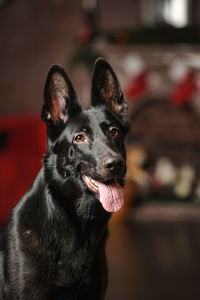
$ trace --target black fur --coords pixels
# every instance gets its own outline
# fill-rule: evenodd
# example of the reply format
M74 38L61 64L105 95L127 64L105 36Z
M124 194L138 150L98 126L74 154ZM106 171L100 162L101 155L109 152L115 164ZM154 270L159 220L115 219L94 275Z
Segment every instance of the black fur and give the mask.
M126 170L124 139L128 130L127 109L127 104L121 92L117 78L110 66L104 59L97 59L92 79L92 104L90 109L82 110L70 80L61 66L55 64L49 71L44 92L44 103L41 117L47 126L48 148L44 158L43 167L29 190L14 208L10 214L1 234L0 247L0 300L63 299L74 300L78 299L97 300L104 299L107 283L107 266L105 252L105 246L108 233L107 224L111 214L104 210L96 194L90 191L82 179L82 175L85 174L97 180L108 184L117 181L122 186ZM110 157L114 159L115 167L105 166ZM115 137L116 130L119 134Z

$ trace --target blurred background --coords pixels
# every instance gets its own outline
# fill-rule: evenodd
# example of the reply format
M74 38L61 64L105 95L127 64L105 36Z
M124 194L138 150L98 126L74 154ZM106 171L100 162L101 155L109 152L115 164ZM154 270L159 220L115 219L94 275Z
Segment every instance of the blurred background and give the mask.
M110 223L110 236L107 249L109 264L109 284L106 300L164 300L172 299L193 300L200 299L199 281L200 273L200 54L200 2L195 0L44 0L0 0L0 200L0 225L4 224L10 210L29 187L40 168L46 145L45 128L39 117L43 99L43 89L48 69L54 63L60 63L65 67L79 96L81 104L87 109L90 99L90 84L92 68L95 59L100 56L105 57L116 71L124 93L129 103L129 114L131 129L127 141L127 161L128 169L125 193L125 209L113 216Z

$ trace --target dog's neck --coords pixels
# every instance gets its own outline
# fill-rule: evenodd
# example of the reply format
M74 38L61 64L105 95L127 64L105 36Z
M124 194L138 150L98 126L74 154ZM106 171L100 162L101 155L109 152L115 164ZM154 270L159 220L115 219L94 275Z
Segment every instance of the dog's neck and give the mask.
M106 225L111 215L111 214L105 211L102 206L99 200L97 195L91 192L86 190L83 185L74 183L74 188L72 189L73 182L71 180L68 184L67 182L64 190L60 189L55 189L56 184L55 186L54 182L50 182L45 185L46 205L49 213L49 217L52 213L55 218L59 210L59 218L61 214L65 220L75 219L79 219L81 223L96 222L100 221L100 222L104 221ZM45 176L44 168L41 173L41 177ZM69 188L66 186L69 185ZM69 192L65 191L71 191Z

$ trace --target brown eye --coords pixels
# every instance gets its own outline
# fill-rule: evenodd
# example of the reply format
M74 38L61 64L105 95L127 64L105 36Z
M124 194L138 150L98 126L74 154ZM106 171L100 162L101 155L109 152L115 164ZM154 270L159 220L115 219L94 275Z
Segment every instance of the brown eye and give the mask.
M111 126L110 130L110 134L115 137L119 136L119 130L118 129L113 127L113 129Z
M75 139L76 142L80 143L85 141L85 136L81 134L80 134L76 136Z

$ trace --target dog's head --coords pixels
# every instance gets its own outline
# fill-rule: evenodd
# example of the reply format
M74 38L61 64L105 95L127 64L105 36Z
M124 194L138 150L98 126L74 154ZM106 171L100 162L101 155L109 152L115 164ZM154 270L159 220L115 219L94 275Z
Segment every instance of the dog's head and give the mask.
M127 103L122 93L117 77L109 64L104 59L100 58L95 63L92 79L91 106L88 110L83 110L80 105L73 87L63 68L58 65L54 65L50 70L48 75L44 92L44 103L42 111L42 119L47 124L48 146L48 150L44 161L46 173L50 182L59 187L62 193L73 194L73 192L82 195L83 193L89 194L94 193L100 196L102 204L107 211L115 211L120 208L120 204L114 208L109 206L112 204L107 202L110 196L112 202L120 197L126 170L125 153L124 140L128 130L127 107ZM115 197L110 194L116 194Z

